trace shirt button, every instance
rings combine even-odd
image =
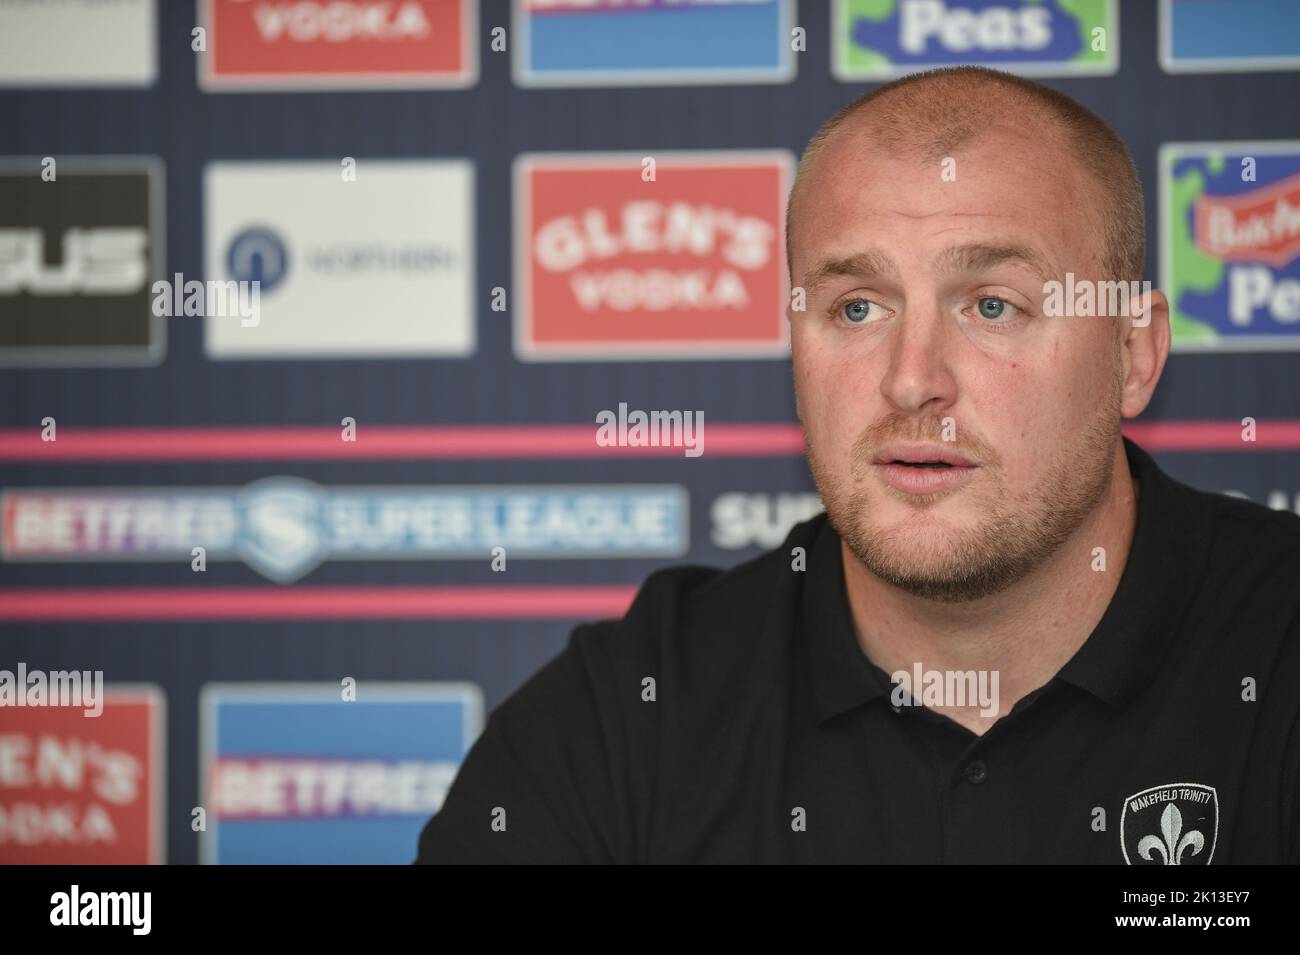
[[[988,775],[986,764],[982,761],[976,760],[966,766],[964,770],[964,775],[967,780],[974,785],[978,785],[985,781]]]

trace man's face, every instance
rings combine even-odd
[[[1118,441],[1122,378],[1112,317],[1049,317],[1044,314],[1045,281],[1118,279],[1101,274],[1096,210],[1086,207],[1096,194],[1063,146],[1008,126],[985,130],[955,155],[955,165],[886,155],[874,149],[869,132],[841,130],[819,154],[802,189],[792,237],[793,284],[806,288],[805,310],[790,312],[795,389],[813,474],[833,524],[858,558],[877,576],[921,597],[963,601],[996,592],[1018,579],[1065,540],[1098,504],[1110,479]],[[818,267],[833,260],[841,264],[819,274]]]

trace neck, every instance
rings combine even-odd
[[[1020,699],[1049,681],[1086,641],[1111,602],[1126,563],[1136,523],[1138,486],[1130,475],[1122,441],[1117,449],[1112,478],[1102,500],[1080,527],[1047,559],[1007,589],[976,600],[954,603],[917,597],[875,577],[841,541],[847,595],[859,642],[869,659],[889,675],[901,670],[911,674],[917,662],[927,671],[995,671],[998,675],[997,713],[981,713],[981,704],[970,701],[965,705],[927,705],[981,735]],[[1105,571],[1094,571],[1096,547],[1105,548]]]

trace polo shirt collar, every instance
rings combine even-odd
[[[1169,478],[1145,451],[1125,437],[1130,472],[1140,481],[1136,528],[1125,567],[1115,594],[1089,639],[1058,673],[1058,678],[1079,687],[1115,707],[1121,707],[1152,681],[1182,624],[1188,607],[1202,576],[1208,554],[1211,528],[1197,519],[1194,490]]]
[[[1115,594],[1092,634],[1054,678],[1084,690],[1113,707],[1121,707],[1153,679],[1179,627],[1207,557],[1210,529],[1194,520],[1190,506],[1192,490],[1168,477],[1146,452],[1126,437],[1123,441],[1131,474],[1140,481],[1137,519],[1128,557]],[[861,652],[845,590],[840,539],[824,513],[812,521],[815,537],[810,548],[800,618],[808,659],[814,711],[819,722],[887,694],[893,688],[886,673]]]
[[[866,703],[885,694],[888,688],[887,679],[860,648],[845,589],[840,538],[824,512],[815,519],[816,535],[809,550],[802,611],[803,640],[808,651],[813,710],[818,722]]]

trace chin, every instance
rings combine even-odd
[[[952,549],[968,532],[963,521],[955,520],[952,516],[937,514],[932,510],[916,511],[905,506],[892,503],[872,509],[872,518],[858,523],[859,534],[862,539],[873,541],[884,553],[919,556],[944,553]]]
[[[927,504],[916,501],[914,495],[902,501],[890,495],[871,510],[877,518],[870,527],[863,527],[866,533],[900,539],[914,539],[919,546],[931,541],[955,543],[978,529],[980,515],[971,513],[969,506],[950,497],[940,497]]]
[[[959,571],[962,535],[951,531],[917,529],[888,533],[880,541],[878,552],[883,561],[897,569],[900,574],[921,577],[947,577]]]

